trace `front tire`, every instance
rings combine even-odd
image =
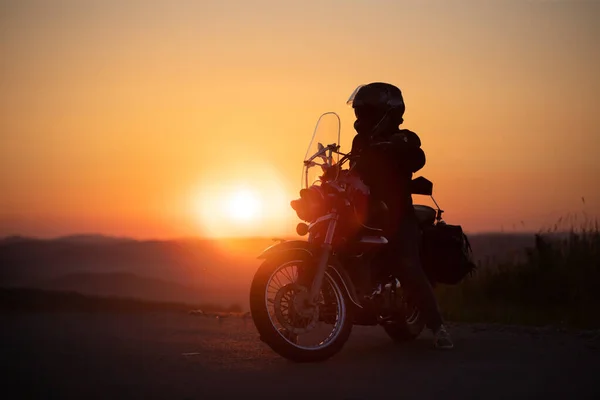
[[[297,271],[309,271],[314,262],[310,254],[304,251],[290,251],[266,260],[258,269],[253,279],[250,292],[250,305],[253,321],[263,342],[281,356],[295,362],[317,362],[326,360],[340,351],[349,337],[352,329],[352,314],[348,297],[337,281],[327,271],[323,280],[319,308],[308,311],[299,305],[301,296],[306,296],[310,280],[303,280],[299,273],[290,277],[290,282],[276,290],[272,289],[272,283],[280,280],[277,274],[291,266],[296,266]],[[333,326],[332,331],[326,338],[314,345],[309,345],[303,341],[302,335],[312,335],[318,324],[329,324]],[[335,309],[335,317],[327,313]],[[271,294],[275,299],[270,299]]]

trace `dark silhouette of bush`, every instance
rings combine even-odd
[[[479,320],[508,323],[531,324],[554,324],[577,327],[600,328],[600,291],[598,285],[600,281],[600,232],[597,220],[592,223],[587,222],[579,228],[571,227],[569,231],[561,232],[556,225],[552,231],[535,234],[535,245],[526,252],[525,258],[519,261],[494,265],[480,265],[476,274],[454,287],[441,286],[436,288],[441,307],[449,320]]]

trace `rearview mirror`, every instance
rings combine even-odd
[[[325,148],[322,143],[319,142],[318,145],[318,152],[322,152],[319,156],[319,158],[323,160],[323,162],[327,164],[328,162],[328,158],[325,151],[323,151]]]
[[[421,176],[412,180],[410,186],[411,194],[426,195],[431,196],[433,191],[433,183],[425,178]]]

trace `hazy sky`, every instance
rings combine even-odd
[[[0,234],[50,236],[78,232],[94,232],[141,237],[225,234],[279,234],[291,231],[296,222],[288,203],[297,194],[301,164],[315,121],[323,111],[337,111],[343,119],[343,144],[351,143],[353,112],[344,102],[358,84],[386,80],[402,88],[407,106],[404,126],[419,133],[428,161],[421,174],[434,181],[434,195],[445,210],[448,223],[462,223],[468,231],[533,229],[551,225],[559,216],[584,210],[591,215],[600,213],[600,23],[600,1],[340,1],[13,1],[0,1]],[[225,190],[252,187],[262,196],[267,213],[258,229],[232,223],[217,233],[214,208],[225,201]]]

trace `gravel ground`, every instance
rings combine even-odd
[[[356,327],[342,352],[326,362],[317,364],[294,364],[279,357],[260,341],[252,322],[236,318],[218,320],[173,313],[99,314],[56,313],[48,314],[0,315],[1,327],[0,361],[3,389],[14,395],[2,398],[52,399],[143,399],[279,398],[380,399],[392,397],[406,399],[528,399],[537,398],[600,399],[600,337],[598,332],[565,332],[552,329],[476,324],[450,324],[456,348],[452,351],[442,352],[431,349],[431,336],[427,331],[416,341],[402,345],[393,344],[380,327]]]

